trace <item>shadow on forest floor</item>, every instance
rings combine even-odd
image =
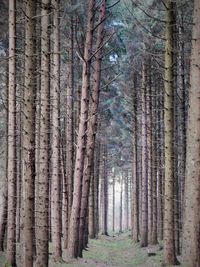
[[[84,251],[84,258],[76,260],[68,264],[64,263],[54,263],[50,260],[49,267],[79,267],[83,266],[92,267],[132,267],[136,266],[143,267],[158,267],[162,266],[162,250],[159,249],[159,245],[146,248],[140,248],[139,244],[134,244],[129,236],[130,233],[123,233],[123,234],[112,236],[100,236],[100,238],[96,240],[90,240],[88,251]],[[4,267],[5,261],[5,255],[0,253],[0,266]],[[148,252],[152,253],[153,256],[149,257]],[[65,261],[65,253],[63,257]],[[19,263],[17,267],[20,267]]]

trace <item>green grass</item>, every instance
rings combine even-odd
[[[125,233],[119,236],[109,237],[100,236],[100,238],[96,240],[90,240],[88,250],[83,252],[83,259],[79,259],[69,263],[64,262],[56,263],[50,260],[49,267],[84,267],[82,266],[93,267],[112,266],[119,267],[160,267],[162,260],[162,251],[159,251],[159,246],[153,246],[149,249],[157,254],[156,255],[148,258],[147,248],[141,248],[139,244],[140,243],[134,244],[129,236],[129,233]],[[5,258],[5,254],[1,253],[0,256],[0,266],[4,267],[6,262]],[[51,243],[50,245],[50,251],[51,249]],[[20,265],[17,266],[20,267]]]

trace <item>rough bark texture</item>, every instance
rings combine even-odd
[[[7,169],[8,189],[8,200],[7,221],[8,219],[7,226],[7,263],[11,266],[16,266],[16,187],[17,175],[16,152],[16,18],[15,14],[16,10],[16,4],[15,0],[9,0],[9,63],[8,61],[9,67],[8,90],[8,165]]]
[[[26,21],[25,22],[25,70],[24,93],[24,114],[23,127],[24,133],[23,142],[24,170],[23,174],[25,178],[23,184],[24,188],[23,205],[24,213],[23,225],[24,223],[23,238],[23,256],[22,267],[33,267],[33,255],[34,251],[33,248],[34,226],[34,194],[35,172],[35,107],[36,85],[36,60],[35,56],[36,50],[36,21],[35,17],[36,13],[36,4],[34,0],[29,0],[25,2]]]
[[[88,200],[90,181],[92,163],[94,155],[95,141],[96,134],[97,128],[97,116],[99,100],[100,89],[101,69],[102,51],[102,47],[104,35],[104,26],[106,7],[106,1],[104,0],[102,3],[100,10],[99,23],[100,24],[98,28],[97,37],[96,50],[97,52],[95,56],[96,58],[94,69],[93,80],[94,82],[92,90],[92,96],[90,102],[89,119],[87,125],[87,136],[86,153],[84,161],[83,181],[82,192],[81,208],[80,223],[80,230],[79,234],[80,244],[80,251],[82,247],[81,241],[83,240],[83,233],[86,228],[86,221],[85,221],[88,205]]]
[[[142,77],[142,126],[142,190],[141,195],[142,193],[141,202],[142,200],[141,206],[142,204],[141,215],[141,237],[140,244],[141,242],[141,247],[146,247],[148,244],[148,177],[146,174],[146,167],[147,169],[146,160],[146,119],[145,100],[145,93],[146,87],[145,89],[146,83],[146,76],[144,63],[143,62]]]
[[[49,170],[48,172],[49,164],[48,162],[49,158],[48,148],[49,132],[49,0],[43,0],[41,8],[41,114],[40,137],[40,148],[39,161],[40,163],[38,167],[39,176],[38,187],[38,198],[36,210],[36,248],[37,254],[36,263],[36,267],[48,267],[48,256],[49,224],[49,198],[48,200],[49,192]]]
[[[67,196],[67,209],[66,214],[67,212],[67,217],[64,226],[65,230],[64,231],[64,236],[65,248],[67,245],[67,243],[69,226],[73,196],[73,178],[74,156],[74,128],[73,130],[74,118],[73,114],[74,106],[73,96],[74,94],[74,16],[72,15],[70,16],[69,31],[69,57],[68,61],[69,61],[67,69],[67,101],[66,134],[66,139],[67,137],[66,144],[66,179],[67,185],[64,185],[68,188],[66,188]],[[74,0],[69,1],[71,2],[72,8],[73,6]]]
[[[3,195],[3,208],[1,216],[0,225],[0,251],[4,251],[4,240],[6,231],[7,221],[7,212],[8,204],[8,200],[7,183],[5,186],[5,191]]]
[[[84,57],[82,77],[82,90],[81,101],[80,118],[78,134],[77,139],[77,145],[75,165],[74,176],[74,187],[72,208],[70,220],[69,232],[68,243],[68,253],[69,257],[73,258],[78,256],[79,250],[78,252],[79,244],[79,227],[80,217],[81,195],[81,190],[84,161],[85,154],[86,136],[87,125],[88,115],[88,105],[89,83],[90,72],[91,54],[92,42],[93,36],[94,14],[94,4],[95,6],[94,0],[89,0],[88,5],[88,19],[86,37],[84,52]]]
[[[61,171],[60,162],[60,132],[59,128],[60,124],[59,119],[60,97],[60,77],[59,73],[60,69],[60,55],[59,57],[60,49],[59,22],[59,8],[60,8],[58,0],[52,0],[52,7],[54,12],[53,15],[53,34],[52,38],[53,44],[52,74],[52,83],[51,81],[52,89],[52,103],[51,101],[52,109],[52,142],[51,146],[52,150],[51,157],[51,167],[52,171],[51,182],[51,233],[53,249],[53,255],[54,261],[58,261],[62,257],[61,244],[61,214],[60,205],[61,195],[60,197],[61,191],[61,178],[60,169]]]
[[[138,189],[139,191],[138,185],[137,166],[137,95],[136,91],[137,81],[136,76],[134,76],[134,85],[133,104],[133,132],[134,130],[132,142],[133,148],[133,154],[132,173],[132,200],[131,198],[132,206],[132,238],[134,242],[138,242],[139,240],[139,194]]]
[[[184,215],[183,238],[183,248],[182,252],[183,256],[183,262],[184,266],[191,267],[196,267],[200,266],[200,215],[199,211],[200,203],[200,137],[200,67],[200,1],[196,0],[194,1],[193,30],[192,52],[191,59],[191,70],[190,79],[191,87],[189,93],[189,104],[188,119],[187,142],[186,170],[185,193],[185,200],[184,207],[185,211]]]
[[[164,111],[165,135],[165,192],[164,215],[164,263],[170,265],[176,264],[175,248],[174,231],[174,158],[173,143],[174,139],[173,135],[174,123],[173,124],[174,116],[174,111],[173,104],[174,99],[173,76],[173,0],[166,0],[166,33],[165,56],[165,88]]]

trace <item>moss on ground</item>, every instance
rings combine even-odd
[[[90,240],[88,250],[83,252],[83,259],[79,259],[69,263],[64,262],[56,263],[50,260],[49,267],[81,267],[85,266],[90,267],[135,267],[158,267],[162,266],[162,250],[159,250],[159,246],[152,246],[148,248],[141,248],[139,243],[135,244],[131,240],[129,232],[122,234],[108,237],[102,236],[95,240]],[[0,253],[0,266],[4,267],[6,261],[4,253]],[[154,256],[148,257],[148,250],[157,254]],[[65,251],[63,257],[66,261],[66,253]],[[50,252],[51,250],[51,243],[50,245]],[[17,267],[20,267],[19,263]]]

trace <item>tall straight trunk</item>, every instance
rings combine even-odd
[[[200,132],[200,86],[199,88],[200,80],[200,2],[196,0],[194,2],[193,27],[192,52],[191,57],[191,62],[190,83],[191,85],[189,93],[188,127],[187,132],[187,142],[186,169],[185,192],[184,214],[183,237],[183,250],[182,248],[183,262],[184,266],[196,267],[200,265],[200,216],[199,212],[200,202],[200,153],[199,155],[200,147],[200,138],[199,140]]]
[[[124,215],[125,221],[124,219],[125,223],[125,230],[128,230],[129,228],[129,189],[128,185],[129,187],[128,175],[128,171],[127,169],[125,174],[127,175],[123,178],[125,178],[124,183]]]
[[[153,84],[152,88],[151,92],[152,90],[152,189],[153,207],[152,229],[151,242],[152,244],[156,244],[158,243],[157,236],[157,141],[158,143],[157,136],[157,93],[156,86],[157,85]]]
[[[4,242],[6,230],[7,222],[7,215],[8,201],[8,197],[7,193],[8,195],[7,188],[7,182],[5,186],[5,191],[3,195],[3,205],[1,217],[0,224],[0,251],[4,251]]]
[[[6,179],[5,184],[5,186],[3,196],[3,201],[4,199],[3,205],[1,217],[0,224],[0,251],[4,251],[4,244],[6,233],[7,226],[7,222],[8,198],[8,182]],[[6,130],[6,158],[8,158],[8,125],[7,123]],[[8,122],[8,90],[6,90],[6,118]],[[7,70],[6,74],[7,76],[6,83],[8,89],[8,81],[9,77],[8,68],[8,63],[7,66]],[[8,172],[8,160],[6,160],[6,176]]]
[[[22,148],[22,134],[19,134],[18,141],[18,153],[17,168],[18,166],[17,175],[17,205],[16,224],[16,240],[19,244],[21,236],[21,230],[20,228],[23,220],[22,219],[22,212],[23,208],[21,204],[22,204],[23,198],[22,190],[23,184],[23,158],[22,153],[23,155]],[[20,96],[19,113],[19,117],[18,122],[19,132],[21,133],[23,129],[22,116],[22,99],[24,99],[24,88],[20,88]],[[22,83],[23,85],[23,80]]]
[[[112,192],[113,190],[112,195],[113,200],[112,203],[112,230],[114,234],[115,230],[115,170],[113,174],[112,173],[113,177],[113,181],[112,190],[113,188]]]
[[[173,75],[173,10],[174,6],[172,0],[166,0],[166,32],[165,55],[165,93],[164,106],[165,110],[164,114],[165,132],[165,192],[164,215],[164,263],[167,264],[172,265],[177,263],[175,252],[174,227],[174,157],[173,144],[174,138],[173,134],[174,130],[174,122],[173,124],[174,116],[174,110],[173,106],[174,100]]]
[[[158,211],[158,237],[161,241],[163,238],[163,192],[163,183],[164,179],[163,174],[163,130],[163,102],[162,100],[163,96],[163,91],[162,86],[160,86],[158,102],[158,119],[159,123],[158,124],[158,140],[157,147],[158,151],[157,155],[158,159],[158,179],[157,183],[158,189],[157,199]]]
[[[8,191],[7,230],[7,257],[6,255],[8,265],[12,266],[16,266],[16,187],[17,175],[16,152],[16,14],[15,16],[16,10],[16,0],[9,0],[9,62],[8,60],[9,67],[8,90],[8,160],[7,174],[8,184]]]
[[[119,233],[122,233],[123,231],[123,174],[121,174],[120,177],[120,200],[119,215]]]
[[[40,146],[39,163],[38,170],[39,174],[38,187],[38,199],[36,209],[36,248],[37,254],[36,263],[36,267],[48,266],[48,255],[49,225],[49,165],[48,141],[49,137],[49,50],[50,52],[49,43],[49,0],[42,0],[41,11],[41,90],[41,114],[40,137]]]
[[[82,181],[84,161],[85,155],[86,135],[88,115],[88,103],[89,91],[90,81],[89,83],[90,75],[91,55],[93,35],[94,17],[94,8],[95,4],[94,0],[88,0],[88,19],[86,36],[84,52],[82,79],[82,89],[81,102],[80,119],[77,140],[77,147],[75,164],[74,177],[74,189],[73,196],[72,209],[70,218],[68,244],[68,253],[69,257],[73,258],[78,256],[79,250],[78,252],[79,244],[79,229],[80,215],[81,199],[82,191],[81,193],[82,185]]]
[[[60,44],[59,21],[59,1],[55,0],[52,0],[53,16],[53,34],[52,38],[53,44],[52,72],[52,79],[51,83],[52,87],[52,99],[51,103],[52,107],[52,140],[51,149],[52,147],[51,162],[52,173],[51,180],[51,233],[53,249],[53,257],[55,261],[59,261],[62,255],[61,242],[61,212],[60,208],[61,192],[61,174],[60,172],[61,168],[60,164],[61,160],[60,149],[60,132],[59,128],[60,124],[59,120],[60,96],[60,79],[59,75],[60,67],[60,55],[59,57],[60,49]]]
[[[102,178],[102,234],[104,235],[108,235],[108,172],[107,167],[108,169],[107,163],[108,165],[107,158],[107,145],[104,144],[102,149],[103,151],[103,155]]]
[[[87,125],[87,137],[86,152],[84,160],[84,169],[83,173],[82,192],[81,209],[80,220],[80,233],[79,231],[80,246],[79,250],[83,249],[82,248],[82,244],[84,228],[86,228],[86,223],[85,219],[88,206],[88,200],[90,180],[92,163],[94,155],[95,144],[95,140],[97,127],[97,116],[99,100],[100,88],[101,69],[102,53],[102,47],[104,35],[104,24],[106,8],[106,1],[104,0],[101,5],[100,12],[99,22],[100,24],[98,29],[97,36],[96,50],[97,52],[95,56],[97,61],[95,62],[93,78],[94,82],[92,90],[92,98],[90,99],[89,118]]]
[[[142,71],[142,89],[141,87],[142,93],[142,100],[141,98],[142,104],[142,154],[142,192],[141,203],[142,207],[141,212],[141,230],[140,235],[141,233],[141,238],[140,243],[141,241],[141,247],[146,247],[148,244],[148,181],[148,177],[146,173],[146,167],[147,169],[146,160],[147,156],[146,152],[146,110],[145,105],[146,105],[145,101],[146,87],[146,69],[144,64],[143,62]]]
[[[73,116],[74,104],[73,98],[74,92],[74,17],[72,14],[70,17],[69,33],[70,31],[69,37],[70,35],[69,42],[69,60],[67,72],[67,106],[66,129],[66,167],[67,197],[67,219],[65,223],[64,227],[67,227],[66,235],[64,237],[66,246],[67,244],[67,240],[68,236],[69,226],[71,211],[73,196],[73,178],[74,156],[74,131],[73,127],[74,123],[74,114]],[[71,2],[72,8],[73,6],[74,0],[69,1]]]
[[[94,237],[95,239],[95,207],[94,198],[95,194],[94,189],[94,161],[92,164],[91,171],[90,184],[89,201],[89,220],[88,224],[89,233],[89,237],[93,239]]]
[[[23,129],[26,134],[24,135],[23,140],[23,149],[24,163],[23,176],[25,177],[23,185],[24,187],[23,207],[24,211],[24,217],[23,222],[24,226],[23,235],[23,254],[22,267],[33,267],[33,256],[34,252],[33,248],[34,228],[34,197],[35,175],[35,108],[36,86],[36,60],[35,56],[36,50],[36,4],[34,0],[29,0],[25,2],[25,11],[26,15],[25,28],[25,69],[24,92],[24,110]]]
[[[41,112],[41,77],[40,73],[41,65],[41,56],[40,58],[41,52],[41,38],[36,38],[36,50],[37,56],[36,58],[37,62],[36,61],[37,67],[37,81],[36,104],[35,125],[35,164],[36,173],[35,176],[35,208],[36,206],[35,213],[35,220],[36,222],[37,215],[37,211],[36,211],[39,199],[38,195],[39,187],[39,180],[40,172],[39,174],[40,166],[39,168],[40,162],[40,140]],[[41,36],[41,16],[37,16],[36,28],[36,32],[37,36]],[[37,3],[37,9],[36,7],[37,15],[40,15],[41,9],[41,3]],[[35,254],[37,254],[36,247],[36,238],[34,238],[34,246]],[[34,235],[36,235],[36,226],[34,230]]]
[[[137,108],[138,110],[137,103],[137,79],[135,74],[134,77],[134,85],[133,104],[133,135],[132,139],[133,149],[133,154],[132,173],[132,222],[132,238],[134,242],[138,242],[139,240],[139,192],[138,183],[137,164],[137,131],[138,125]]]
[[[94,159],[95,159],[94,166],[94,201],[95,219],[95,236],[96,238],[99,232],[99,181],[100,163],[100,143],[98,140],[97,143],[95,150]]]
[[[148,65],[145,67],[147,68],[146,73],[147,78],[146,79],[146,88],[145,99],[146,105],[145,103],[146,113],[146,160],[146,166],[147,186],[147,192],[148,198],[147,196],[148,208],[148,244],[151,240],[151,224],[149,219],[152,217],[150,217],[151,211],[151,205],[149,205],[151,200],[151,177],[152,172],[151,165],[151,152],[152,144],[151,133],[152,129],[151,112],[151,94],[151,76],[150,78],[151,72],[151,62],[149,58],[148,61]]]

